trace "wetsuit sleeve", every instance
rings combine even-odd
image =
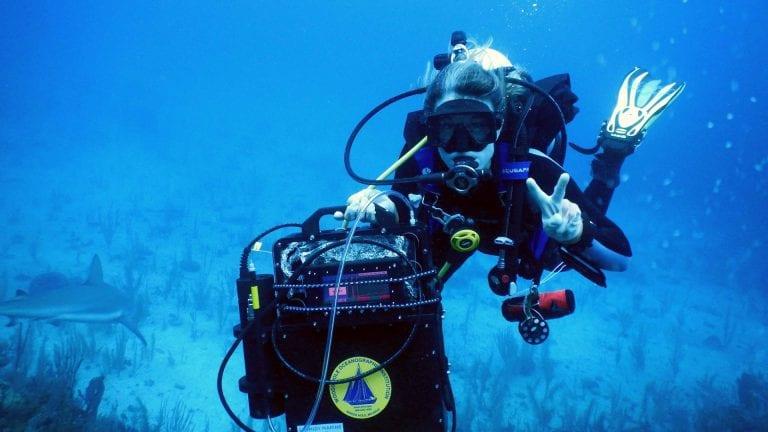
[[[585,190],[584,192],[587,198],[601,214],[606,215],[608,208],[613,196],[614,188],[608,187],[608,185],[601,181],[596,179],[593,179]]]
[[[604,214],[606,214],[614,192],[616,187],[620,184],[620,170],[624,161],[629,153],[625,153],[607,150],[595,155],[591,163],[591,172],[592,180],[585,190],[586,197],[595,205],[595,207]]]
[[[592,246],[592,242],[596,241],[609,250],[625,257],[630,257],[632,254],[629,242],[622,230],[601,211],[585,194],[572,178],[566,189],[566,198],[580,207],[584,224],[584,229],[581,240],[571,247],[575,249],[585,249]],[[565,170],[555,162],[545,157],[532,157],[531,175],[546,193],[552,193],[557,180]]]

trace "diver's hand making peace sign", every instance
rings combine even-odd
[[[564,173],[560,176],[551,196],[544,192],[533,178],[528,178],[526,182],[530,195],[540,209],[543,228],[545,232],[549,237],[562,244],[572,244],[578,242],[583,232],[583,222],[580,209],[578,205],[564,198],[566,190],[570,177],[568,173]]]

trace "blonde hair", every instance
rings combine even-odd
[[[506,67],[513,67],[513,65],[507,56],[489,46],[481,46],[477,47],[471,48],[468,51],[468,58],[478,63],[486,70],[491,70]]]
[[[531,77],[520,67],[514,66],[508,57],[499,51],[490,47],[492,40],[480,45],[476,44],[473,48],[469,49],[468,58],[478,63],[485,69],[490,71],[501,68],[506,68],[504,78],[511,78],[520,80],[529,81]],[[522,96],[528,93],[527,89],[522,86],[506,82],[505,93],[507,97],[517,97]]]
[[[475,39],[471,38],[467,40],[467,60],[479,64],[483,69],[496,75],[502,75],[497,72],[503,70],[504,74],[501,78],[510,78],[527,81],[530,81],[530,76],[523,68],[514,65],[506,55],[495,49],[491,48],[492,38],[483,43],[479,43]],[[525,87],[507,82],[505,86],[505,96],[515,98],[526,95],[528,91]],[[429,63],[423,81],[427,85],[433,83],[439,73]]]
[[[486,70],[476,62],[467,60],[450,63],[441,70],[427,88],[423,109],[427,115],[431,114],[436,107],[436,103],[446,95],[452,93],[459,94],[463,96],[486,100],[490,103],[494,111],[501,112],[505,109],[505,99],[503,77],[500,69]]]

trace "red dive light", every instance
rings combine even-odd
[[[575,298],[573,292],[568,289],[543,293],[539,293],[539,300],[533,309],[537,310],[544,319],[550,319],[559,318],[573,313],[575,309]],[[525,298],[525,294],[521,296],[510,298],[503,302],[501,308],[504,318],[512,322],[519,322],[526,319],[523,305]]]

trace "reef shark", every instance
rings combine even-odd
[[[128,315],[130,304],[128,297],[114,287],[104,282],[101,263],[98,255],[94,255],[86,282],[78,283],[59,274],[50,274],[42,275],[30,284],[30,293],[18,290],[14,298],[0,303],[0,314],[11,318],[9,325],[14,325],[16,318],[23,318],[48,321],[54,324],[60,321],[67,321],[89,323],[118,323],[123,325],[135,335],[146,345],[146,341],[135,323]],[[43,286],[34,283],[41,278],[44,282]]]

